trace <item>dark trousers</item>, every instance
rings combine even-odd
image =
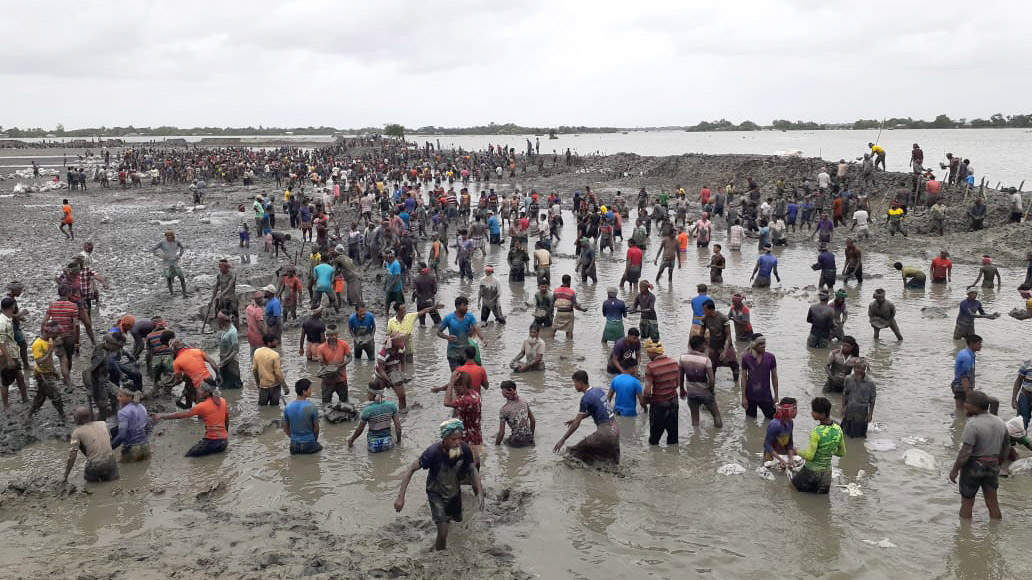
[[[227,447],[227,439],[203,439],[186,452],[186,457],[199,457],[224,452]]]
[[[676,398],[670,401],[652,403],[649,408],[650,433],[649,438],[649,444],[654,446],[658,444],[664,432],[667,434],[667,445],[674,445],[678,443],[678,402]]]
[[[770,419],[773,418],[775,410],[775,406],[773,402],[761,402],[747,401],[746,415],[751,418],[757,418],[757,408],[761,411],[766,419]]]

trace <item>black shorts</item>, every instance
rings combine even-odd
[[[977,459],[971,459],[961,471],[959,479],[959,488],[961,496],[966,499],[970,499],[974,498],[979,490],[991,489],[995,490],[998,489],[999,483],[998,477],[999,473],[999,468],[997,464],[993,464],[983,463]]]
[[[15,383],[20,372],[20,364],[16,364],[15,368],[7,368],[0,370],[0,383],[5,387]]]
[[[822,494],[828,494],[831,484],[831,469],[813,470],[805,466],[792,478],[792,484],[798,491],[802,492]]]
[[[432,519],[434,523],[448,523],[452,521],[458,522],[462,522],[462,505],[461,494],[457,494],[455,497],[446,499],[438,494],[428,491],[427,493]]]

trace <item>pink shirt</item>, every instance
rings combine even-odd
[[[264,308],[251,302],[246,309],[246,315],[247,333],[248,341],[251,346],[263,346],[263,336],[258,323],[264,320]]]

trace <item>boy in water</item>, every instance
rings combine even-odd
[[[783,470],[793,464],[796,453],[793,437],[794,422],[797,412],[797,400],[790,397],[784,397],[779,401],[773,418],[768,425],[764,442],[764,461],[777,460]]]
[[[811,415],[819,424],[810,431],[809,446],[798,453],[807,463],[792,479],[791,484],[798,491],[811,493],[826,494],[830,491],[832,475],[832,456],[844,457],[846,452],[843,433],[839,425],[833,422],[830,416],[832,405],[826,397],[815,397],[811,404]]]

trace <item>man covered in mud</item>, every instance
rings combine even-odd
[[[86,481],[91,482],[111,481],[119,478],[115,454],[112,448],[107,424],[103,420],[96,421],[92,420],[92,413],[86,407],[79,407],[73,410],[73,416],[77,426],[71,433],[69,454],[62,481],[66,483],[80,451],[85,455],[86,461],[84,469],[84,477]]]
[[[161,258],[165,274],[167,285],[170,295],[174,296],[173,285],[173,279],[178,277],[182,290],[183,298],[188,296],[184,275],[179,262],[186,248],[183,244],[176,239],[173,231],[171,230],[165,232],[165,239],[156,244],[150,251]]]
[[[430,470],[425,485],[432,518],[437,530],[434,548],[439,551],[447,549],[447,539],[451,521],[461,522],[463,517],[460,483],[471,480],[478,510],[483,508],[483,492],[479,473],[475,465],[471,447],[462,440],[464,426],[461,420],[449,419],[439,426],[441,441],[430,446],[405,471],[394,507],[398,513],[404,509],[406,491],[414,473],[422,469]]]
[[[830,345],[831,335],[834,325],[834,309],[829,305],[830,293],[826,290],[821,290],[818,295],[818,302],[810,306],[807,315],[806,321],[811,327],[807,340],[807,347],[812,348],[826,348]]]
[[[602,388],[590,387],[587,371],[577,370],[572,377],[576,391],[582,394],[578,412],[573,419],[566,422],[568,429],[552,450],[558,454],[568,438],[577,430],[584,419],[590,416],[595,423],[596,431],[568,449],[570,455],[582,461],[589,463],[597,461],[603,462],[620,463],[620,449],[619,428],[615,421],[615,415],[605,392]]]
[[[236,296],[236,275],[231,269],[231,265],[227,259],[220,259],[218,263],[218,272],[211,299],[216,312],[220,312],[224,313],[232,319],[235,325],[238,320],[239,301]]]

